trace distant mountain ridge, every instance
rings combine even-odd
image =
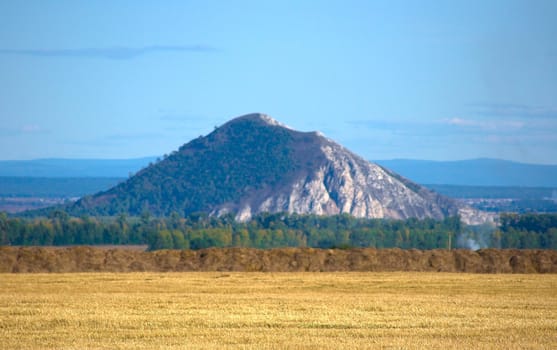
[[[453,161],[438,161],[401,159],[379,160],[372,161],[420,184],[454,185],[467,186],[511,186],[534,187],[557,187],[557,165],[547,165],[520,163],[506,160],[481,158],[476,159]],[[20,160],[0,161],[0,177],[15,177],[72,178],[95,177],[126,178],[152,163],[157,161],[157,157],[149,157],[122,159],[66,159],[62,158],[27,160]]]
[[[382,160],[373,161],[421,184],[459,185],[470,186],[512,186],[535,187],[557,187],[557,165],[528,164],[496,159],[481,158],[477,159],[454,161],[437,161],[404,159]]]
[[[120,159],[73,159],[55,158],[28,160],[6,160],[0,161],[0,176],[9,177],[42,177],[46,178],[59,177],[97,177],[124,178],[146,166],[150,163],[156,161],[157,157],[144,157],[140,158]]]
[[[237,220],[247,220],[260,212],[285,212],[303,214],[329,215],[345,213],[358,217],[403,219],[412,217],[419,218],[429,217],[439,219],[460,214],[466,222],[486,219],[482,214],[456,201],[437,194],[383,167],[363,159],[317,132],[302,132],[291,129],[263,114],[256,113],[235,118],[207,135],[194,139],[160,161],[141,170],[135,175],[107,191],[83,198],[67,209],[72,214],[116,215],[123,212],[137,216],[146,210],[156,215],[168,215],[174,212],[184,215],[199,212],[215,215],[232,214]]]
[[[55,198],[77,198],[111,188],[126,178],[100,177],[8,177],[0,176],[0,197],[9,197],[13,198],[18,197]]]

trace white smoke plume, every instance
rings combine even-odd
[[[492,247],[493,237],[496,227],[492,225],[481,225],[479,226],[468,226],[469,230],[465,232],[460,233],[457,239],[456,246],[459,248],[463,248],[473,250],[477,250]]]

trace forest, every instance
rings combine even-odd
[[[240,247],[263,248],[290,247],[341,248],[359,247],[417,249],[469,248],[474,249],[484,248],[557,249],[557,214],[501,214],[498,228],[490,226],[472,227],[461,224],[460,217],[451,217],[443,220],[423,219],[392,220],[355,218],[345,214],[330,216],[302,215],[281,213],[263,213],[246,222],[236,222],[231,214],[217,217],[198,212],[183,218],[175,212],[167,217],[155,217],[146,212],[138,217],[129,217],[124,214],[113,217],[73,217],[61,210],[54,210],[47,217],[35,218],[9,217],[4,213],[0,213],[0,245],[26,246],[30,245],[53,246],[82,245],[148,245],[150,250],[165,249],[199,249],[211,247]]]

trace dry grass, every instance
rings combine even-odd
[[[281,248],[268,250],[245,248],[213,248],[198,250],[162,250],[147,252],[130,249],[105,249],[81,246],[65,248],[41,247],[0,247],[0,272],[29,273],[53,272],[57,273],[78,272],[184,272],[197,271],[276,272],[334,272],[346,271],[375,272],[410,271],[439,272],[500,273],[557,273],[557,250],[548,250],[484,249],[476,251],[464,250],[426,250],[378,249],[370,248],[346,249]]]
[[[557,348],[557,275],[494,275],[427,273],[196,273],[133,273],[125,274],[103,273],[77,274],[0,274],[0,348],[11,349],[118,349],[187,348],[191,349],[224,348],[307,348],[311,349],[398,348]]]

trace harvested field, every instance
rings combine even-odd
[[[370,348],[445,349],[449,348],[488,349],[557,348],[557,275],[420,273],[397,272],[385,273],[354,272],[320,273],[283,273],[192,272],[188,273],[136,273],[0,274],[0,349],[230,349],[234,348],[251,349],[357,349]]]
[[[315,272],[352,271],[368,271],[372,272],[391,271],[458,272],[481,273],[557,273],[557,250],[509,250],[485,249],[477,251],[463,250],[432,250],[428,251],[391,249],[334,249],[290,248],[263,250],[244,248],[230,248],[194,250],[164,250],[149,252],[125,249],[104,249],[88,247],[50,248],[38,247],[0,247],[0,272],[118,272],[223,271],[270,272],[292,272],[311,271]]]

